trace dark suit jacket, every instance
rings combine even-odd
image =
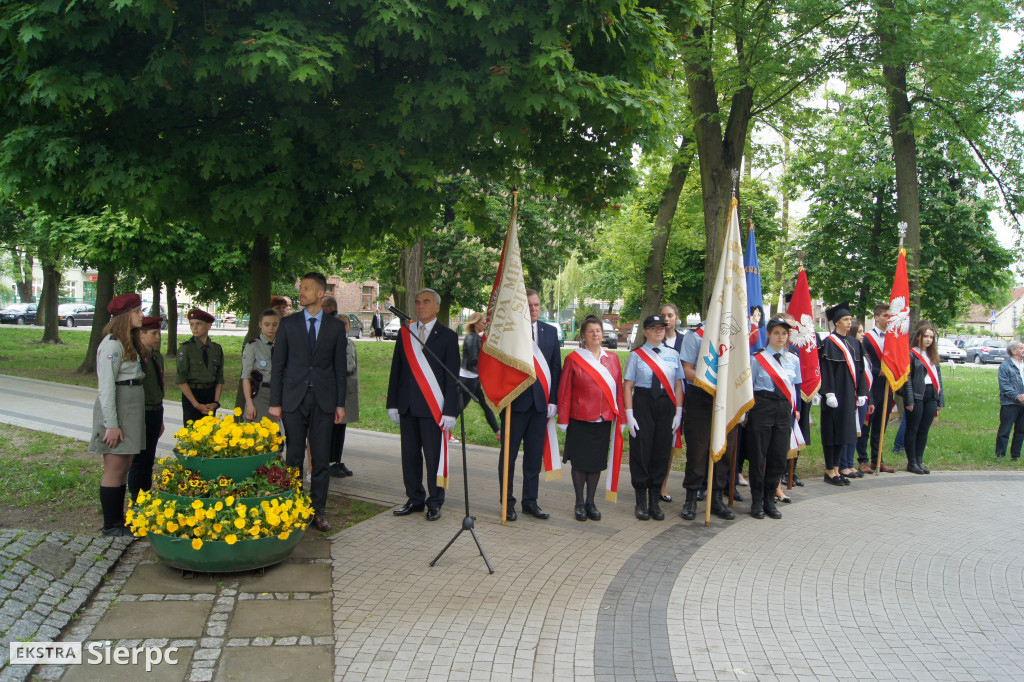
[[[436,321],[425,344],[440,359],[440,363],[430,352],[423,352],[436,378],[444,399],[442,415],[458,416],[458,388],[451,376],[443,370],[442,364],[458,377],[460,361],[457,333]],[[414,376],[404,349],[404,344],[400,335],[393,354],[386,405],[388,409],[397,408],[400,414],[423,418],[432,418],[433,416]],[[414,338],[411,343],[418,344],[418,340]]]
[[[557,330],[551,325],[541,322],[537,322],[538,334],[537,342],[541,352],[547,361],[551,372],[551,385],[549,391],[549,400],[545,402],[540,382],[536,382],[513,401],[511,406],[512,412],[525,412],[529,411],[546,412],[548,404],[557,404],[558,390],[561,372],[561,355],[559,349],[557,337]]]
[[[925,378],[927,374],[927,367],[911,352],[910,373],[900,392],[906,404],[915,404],[923,401],[924,395],[926,389]],[[940,384],[936,389],[938,407],[944,407],[944,392],[942,388],[941,363],[935,366],[937,378]]]
[[[314,351],[310,353],[308,342],[308,331],[304,313],[300,311],[282,319],[275,340],[272,357],[272,374],[270,392],[270,406],[281,406],[285,412],[295,411],[301,402],[311,382],[319,410],[333,413],[337,407],[344,407],[346,403],[347,365],[347,337],[343,323],[335,317],[323,315]]]

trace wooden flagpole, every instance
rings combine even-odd
[[[501,524],[506,526],[507,520],[508,497],[509,481],[509,455],[510,433],[511,405],[511,401],[506,406],[505,410],[504,431],[504,442],[502,472],[503,472],[502,485]]]
[[[890,390],[887,384],[883,401],[883,409],[878,449],[877,449],[875,465],[875,473],[877,476],[880,472],[881,455],[885,440],[885,432],[889,416],[888,411],[889,410],[888,401]]]
[[[796,457],[788,458],[788,469],[787,490],[792,490],[793,486],[793,480],[795,473],[795,465]]]

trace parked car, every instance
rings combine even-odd
[[[94,315],[94,306],[82,303],[66,303],[58,306],[58,324],[62,326],[73,327],[81,325],[91,325]]]
[[[397,340],[400,332],[401,320],[397,316],[391,319],[384,327],[384,339]]]
[[[626,342],[628,347],[632,349],[636,342],[637,336],[639,333],[639,325],[640,324],[636,323],[632,326],[631,330],[627,336]]]
[[[162,305],[159,306],[159,316],[161,319],[161,329],[166,331],[168,323],[168,319],[165,307]],[[144,315],[149,316],[152,308],[152,303],[149,301],[143,301],[142,308]],[[179,322],[184,319],[184,315],[179,315]]]
[[[38,307],[36,303],[16,303],[0,311],[0,323],[11,323],[21,325],[34,323]]]
[[[974,364],[996,363],[1000,363],[1007,357],[1006,346],[1006,342],[1001,340],[985,337],[970,339],[965,345],[964,351],[966,356],[964,360],[976,363]]]
[[[558,342],[559,347],[564,347],[564,343],[565,339],[564,331],[562,327],[557,321],[551,320],[547,318],[540,318],[540,321],[544,322],[550,325],[556,329],[557,336]]]
[[[616,349],[618,345],[618,333],[614,326],[607,320],[603,320],[603,340],[602,345],[610,349]]]
[[[941,361],[946,361],[963,362],[966,356],[965,351],[957,346],[952,340],[944,338],[940,338],[937,343],[937,349]]]
[[[362,335],[364,327],[362,322],[355,313],[338,313],[339,316],[343,315],[347,316],[349,322],[348,337],[353,338],[360,339]]]

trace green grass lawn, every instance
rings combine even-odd
[[[995,460],[993,456],[999,409],[996,372],[994,367],[975,367],[958,365],[955,374],[943,369],[947,405],[932,428],[924,462],[932,469],[1000,469],[1017,468],[1008,460]],[[38,344],[42,331],[5,326],[0,329],[0,372],[44,380],[90,386],[95,386],[95,376],[83,376],[75,372],[85,353],[88,336],[85,332],[63,332],[62,337],[66,344],[59,346]],[[381,432],[398,433],[398,428],[388,419],[385,404],[387,383],[394,342],[358,342],[360,377],[360,422],[357,427]],[[226,360],[225,375],[228,379],[225,406],[231,401],[240,370],[242,337],[215,335],[211,337],[224,347]],[[466,411],[467,441],[492,447],[497,443],[478,406],[470,405]],[[811,445],[801,455],[799,472],[810,476],[821,471],[822,455],[817,430],[815,426]],[[174,361],[170,359],[167,372],[168,400],[180,397],[174,382]],[[890,452],[897,425],[893,422],[886,433],[886,453]],[[905,461],[886,454],[887,462],[894,466],[905,466]],[[564,358],[572,349],[567,346],[562,352]],[[813,412],[816,421],[819,413],[816,407]],[[676,469],[682,470],[682,462],[677,462]]]

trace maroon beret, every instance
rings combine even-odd
[[[142,329],[155,330],[160,330],[161,328],[162,319],[159,317],[147,316],[143,316]]]
[[[198,320],[212,324],[215,320],[214,316],[203,310],[196,308],[190,311],[187,316],[188,320]]]
[[[113,316],[117,316],[130,311],[141,306],[142,303],[140,295],[134,293],[120,295],[113,298],[108,304],[107,308],[109,313]]]

